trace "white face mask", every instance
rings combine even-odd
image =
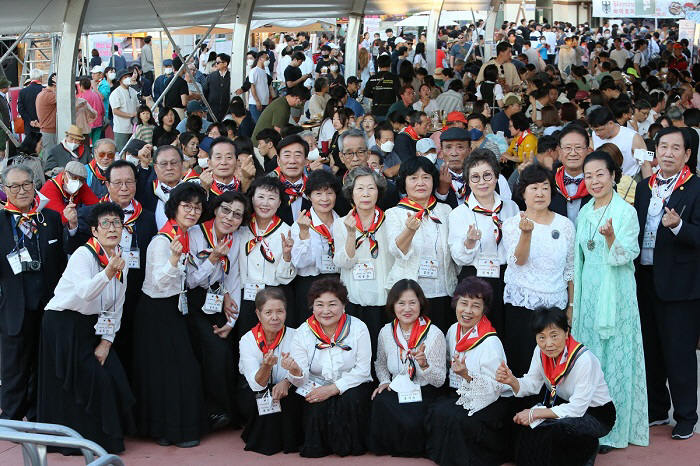
[[[164,68],[164,74],[169,74],[173,73],[173,68],[172,67],[168,67]]]
[[[252,67],[254,63],[254,59],[248,59],[247,61],[247,65],[248,67]]]
[[[128,162],[133,164],[134,165],[138,166],[140,162],[139,158],[133,155],[129,154],[127,154],[125,160]]]
[[[67,193],[72,195],[73,194],[74,194],[79,190],[81,186],[81,182],[78,180],[68,180],[65,184],[65,188]]]
[[[428,152],[429,153],[425,153],[419,154],[422,156],[430,160],[433,164],[436,162],[437,158],[437,154]]]
[[[394,142],[392,141],[386,141],[380,145],[380,148],[383,152],[388,153],[392,152],[392,151],[394,147]]]
[[[375,168],[374,170],[377,174],[381,175],[382,173],[380,168]]]
[[[114,80],[116,77],[116,73],[114,72],[109,72],[111,73],[107,73],[107,78],[110,80]]]
[[[68,149],[72,151],[74,151],[78,146],[79,148],[79,143],[67,142],[65,144]]]
[[[331,71],[336,71],[338,70],[338,66],[336,65],[331,65],[330,68]]]
[[[320,153],[318,148],[313,148],[315,149],[310,150],[308,154],[307,159],[310,161],[314,161],[319,159],[320,157]]]
[[[122,84],[125,86],[130,86],[131,84],[131,78],[129,77],[123,79]]]
[[[198,165],[202,168],[207,168],[208,166],[208,158],[198,158]]]

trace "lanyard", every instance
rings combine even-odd
[[[25,243],[25,239],[28,238],[24,232],[18,227],[18,223],[13,216],[12,221],[12,228],[13,238],[15,243],[15,247],[12,252],[19,250],[20,242],[24,248]],[[39,237],[38,232],[38,226],[36,234],[35,232],[37,250],[39,255],[39,260],[41,260],[41,254]],[[22,239],[18,238],[17,231],[18,230],[22,233]]]
[[[107,318],[113,318],[115,314],[116,310],[117,292],[117,280],[114,276],[111,281],[115,282],[114,283],[113,299],[111,312],[105,311],[103,302],[102,293],[100,293],[100,316],[103,316]]]

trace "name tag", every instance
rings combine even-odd
[[[26,248],[27,247],[24,247],[19,250],[19,255],[21,263],[22,262],[31,262],[32,260],[31,256],[29,252]]]
[[[363,262],[361,263],[357,263],[353,268],[353,280],[375,280],[375,266],[373,262]]]
[[[95,326],[96,331],[96,335],[113,335],[115,332],[116,320],[112,318],[103,317],[99,317],[96,325]]]
[[[460,376],[454,372],[450,372],[449,377],[449,387],[452,388],[457,389],[461,386],[462,382],[464,379]]]
[[[497,254],[481,254],[477,259],[477,263],[476,267],[477,271],[476,277],[492,278],[500,278],[500,265]]]
[[[325,274],[332,273],[337,273],[337,268],[333,261],[333,256],[323,254],[322,257],[321,268],[321,272]]]
[[[398,393],[398,399],[400,404],[407,403],[422,402],[422,396],[421,389],[420,385],[416,385],[416,386],[412,391],[406,392]]]
[[[187,295],[186,291],[181,291],[179,296],[178,307],[179,311],[184,315],[188,315],[188,302]]]
[[[122,257],[126,263],[129,269],[140,269],[140,256],[138,247],[133,249],[123,250]]]
[[[22,267],[20,257],[20,253],[16,251],[10,253],[6,256],[10,266],[15,276],[22,272]]]
[[[302,387],[298,387],[296,390],[296,394],[301,395],[299,396],[305,397],[314,389],[319,386],[319,385],[312,381],[313,380],[308,380]]]
[[[258,291],[265,289],[265,284],[257,282],[246,282],[244,286],[244,293],[243,300],[254,301]]]
[[[645,231],[643,238],[642,248],[647,249],[652,249],[655,247],[656,233],[652,231]]]
[[[427,259],[429,260],[421,260],[419,266],[418,277],[423,278],[430,278],[434,279],[438,277],[438,260]]]
[[[223,307],[224,295],[212,291],[208,291],[202,310],[206,313],[210,313],[213,314],[221,312]]]
[[[274,400],[270,394],[268,389],[264,394],[256,394],[256,402],[258,410],[258,414],[261,416],[281,412],[281,405],[279,400]]]

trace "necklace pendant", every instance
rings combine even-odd
[[[587,247],[589,251],[593,251],[595,248],[595,243],[593,239],[591,239],[587,241]]]

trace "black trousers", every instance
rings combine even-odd
[[[698,422],[697,409],[697,367],[696,350],[700,333],[700,300],[678,301],[663,301],[656,295],[653,276],[653,266],[638,265],[636,269],[637,289],[645,359],[649,405],[649,416],[651,421],[667,418],[672,398],[674,410],[673,416],[678,424],[693,425]],[[670,393],[666,386],[667,379]]]
[[[0,407],[2,411],[0,418],[4,419],[21,420],[26,416],[30,422],[36,421],[37,411],[37,378],[38,356],[41,323],[43,315],[43,310],[31,310],[25,309],[23,325],[19,333],[13,337],[0,332],[0,353],[1,375],[2,384],[0,388]]]

